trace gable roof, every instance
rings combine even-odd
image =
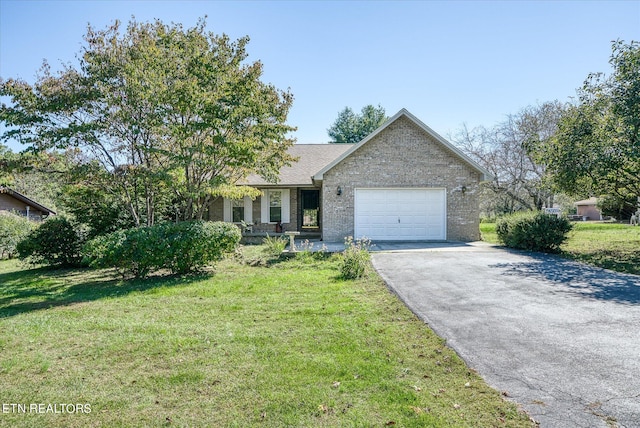
[[[589,197],[591,198],[575,202],[574,205],[579,206],[597,205],[598,200],[597,199],[596,197]]]
[[[423,131],[450,151],[473,169],[474,169],[482,174],[482,180],[488,180],[492,178],[492,174],[487,170],[478,164],[465,154],[458,148],[446,140],[404,108],[386,121],[383,124],[357,144],[350,145],[351,147],[316,173],[313,177],[313,180],[322,180],[324,174],[338,164],[352,153],[362,146],[367,143],[401,117],[405,117],[411,121]]]
[[[354,144],[295,144],[288,149],[288,153],[299,161],[294,161],[290,166],[285,166],[280,170],[278,183],[269,183],[258,175],[252,174],[242,183],[251,186],[290,186],[297,187],[313,185],[312,176],[341,155],[350,148]]]
[[[14,198],[19,200],[32,208],[36,209],[44,213],[49,214],[56,214],[54,211],[42,205],[22,194],[10,188],[6,187],[0,187],[0,194],[6,194]]]

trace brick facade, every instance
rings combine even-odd
[[[478,185],[483,175],[406,117],[401,116],[335,166],[324,173],[322,188],[322,204],[323,208],[322,227],[323,239],[328,242],[342,241],[345,237],[354,235],[354,188],[388,188],[401,187],[446,188],[447,240],[456,241],[471,241],[479,239],[479,205],[477,195]],[[337,187],[342,188],[342,195],[337,195]]]

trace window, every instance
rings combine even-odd
[[[223,203],[223,220],[226,222],[240,223],[244,221],[246,223],[251,224],[253,220],[252,217],[252,205],[253,203],[250,197],[246,197],[243,199],[236,199],[238,200],[224,198]]]
[[[262,197],[261,198],[261,223],[275,223],[280,222],[284,224],[290,223],[290,189],[265,189]]]
[[[269,191],[269,222],[282,222],[282,191]]]
[[[232,221],[235,223],[239,223],[245,220],[245,200],[231,200],[232,214]]]

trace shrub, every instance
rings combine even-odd
[[[45,264],[50,266],[63,267],[80,266],[82,261],[81,250],[84,243],[84,238],[82,233],[65,217],[56,216],[47,220],[31,232],[17,244],[18,257],[23,260],[27,259],[31,262],[37,264]]]
[[[263,240],[263,244],[265,247],[265,251],[268,256],[275,257],[279,257],[286,247],[288,241],[285,237],[279,236],[281,237],[272,237],[267,234]]]
[[[225,253],[234,252],[241,239],[241,232],[237,226],[229,223],[192,221],[193,222],[168,223],[160,226],[161,239],[166,243],[162,246],[168,255],[163,262],[166,268],[170,269],[173,273],[186,273],[196,270],[222,258]]]
[[[566,241],[568,232],[572,229],[572,225],[566,218],[549,215],[542,212],[526,212],[505,216],[499,219],[496,226],[496,231],[499,240],[507,246],[513,248],[533,251],[550,252],[558,252],[561,244]]]
[[[343,278],[348,279],[356,279],[362,277],[365,273],[369,264],[370,256],[369,252],[370,242],[369,240],[365,238],[353,241],[353,237],[347,237],[345,240],[345,249],[341,255],[340,270]]]
[[[191,222],[167,223],[115,232],[105,236],[95,238],[85,246],[86,259],[93,267],[112,267],[123,275],[132,275],[139,278],[146,277],[149,273],[162,269],[167,269],[174,273],[182,274],[194,271],[222,258],[225,253],[234,251],[241,238],[241,231],[232,224],[220,222],[211,222],[193,221]]]
[[[0,214],[0,258],[13,258],[16,254],[16,245],[22,240],[34,229],[34,223],[30,221],[25,217],[20,216],[10,213],[6,213],[4,214]]]

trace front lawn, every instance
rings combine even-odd
[[[563,256],[597,266],[616,271],[640,275],[640,227],[636,227],[625,224],[586,222],[575,222],[573,230],[569,234],[569,238],[561,248]],[[493,243],[499,243],[495,231],[496,223],[481,223],[480,228],[483,240]]]
[[[0,262],[0,400],[4,404],[43,405],[58,413],[21,412],[15,407],[2,406],[0,426],[109,427],[152,426],[325,426],[396,426],[407,427],[496,426],[531,427],[529,418],[482,381],[451,349],[389,292],[375,273],[359,281],[340,280],[335,259],[316,260],[308,257],[252,267],[233,259],[221,262],[214,275],[164,278],[125,282],[113,279],[106,271],[23,269],[14,261]],[[69,413],[68,403],[89,405],[91,413]]]

